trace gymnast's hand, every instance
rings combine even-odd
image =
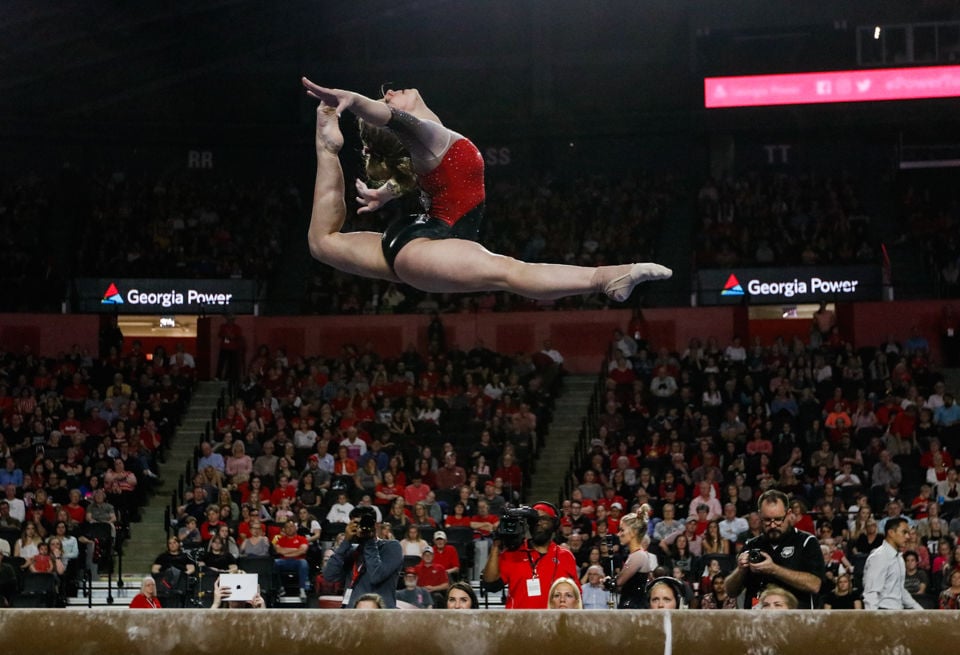
[[[359,178],[356,182],[357,195],[356,200],[361,207],[357,210],[358,214],[374,212],[378,210],[395,197],[387,185],[371,189],[361,180]]]
[[[305,77],[301,77],[301,81],[308,95],[319,100],[328,106],[335,107],[337,116],[342,115],[343,111],[349,109],[354,103],[355,95],[353,92],[337,89],[333,89],[322,87],[314,83]]]

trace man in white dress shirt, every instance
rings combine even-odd
[[[885,526],[885,539],[881,546],[873,550],[866,561],[863,578],[864,591],[863,596],[864,609],[924,609],[904,587],[905,575],[905,565],[900,553],[909,535],[909,526],[905,519],[897,517],[888,519]]]

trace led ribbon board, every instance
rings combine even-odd
[[[923,67],[852,70],[827,72],[704,78],[705,107],[709,109],[739,107],[903,100],[960,97],[960,66]]]

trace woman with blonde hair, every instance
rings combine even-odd
[[[226,458],[225,469],[225,473],[230,480],[234,479],[238,475],[242,474],[248,476],[252,473],[253,461],[245,452],[245,447],[242,441],[236,441],[232,447],[231,456]]]
[[[618,609],[635,609],[642,608],[645,594],[645,588],[649,575],[656,566],[653,557],[646,551],[644,539],[647,534],[647,524],[651,509],[649,505],[643,504],[637,512],[628,514],[620,519],[618,536],[622,547],[629,553],[619,573],[615,578],[619,593]]]
[[[770,584],[760,593],[758,607],[762,610],[793,610],[798,608],[798,599],[789,591],[776,585]]]
[[[140,593],[133,597],[128,608],[137,609],[161,609],[162,605],[157,595],[157,588],[155,579],[151,576],[147,576],[142,579]]]
[[[562,577],[554,581],[549,590],[548,599],[548,609],[583,609],[580,590],[575,581],[570,578]]]

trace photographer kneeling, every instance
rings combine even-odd
[[[375,509],[369,506],[357,506],[349,513],[350,521],[344,529],[345,539],[336,548],[323,569],[323,578],[330,582],[343,582],[345,589],[342,606],[353,608],[360,597],[369,593],[375,593],[382,597],[385,608],[396,608],[396,589],[403,562],[403,553],[399,542],[395,540],[384,540],[377,537],[377,524]]]
[[[531,506],[505,510],[501,518],[482,576],[493,592],[505,586],[508,590],[507,609],[548,609],[548,591],[555,580],[566,577],[578,581],[578,568],[574,557],[569,550],[561,548],[552,540],[559,525],[559,513],[555,506],[546,502],[539,502]]]

